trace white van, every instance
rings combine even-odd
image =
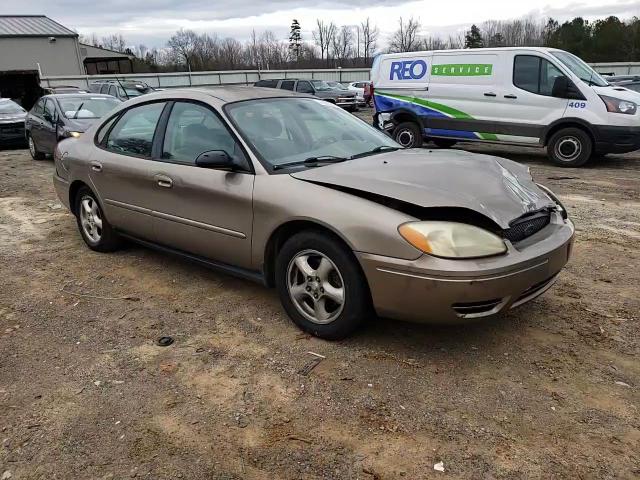
[[[624,153],[640,149],[640,93],[610,85],[590,67],[576,56],[557,48],[503,48],[413,52],[379,55],[374,61],[371,74],[375,108],[374,125],[390,133],[404,147],[417,147],[430,140],[440,147],[448,147],[459,141],[476,141],[547,147],[548,157],[557,165],[574,167],[584,165],[593,154]]]

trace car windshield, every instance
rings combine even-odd
[[[334,90],[323,80],[311,80],[311,82],[315,88],[316,91],[325,91]]]
[[[348,88],[342,84],[338,82],[332,81],[328,82],[326,82],[332,89],[341,90],[348,90]]]
[[[111,97],[74,96],[72,97],[57,98],[58,103],[63,114],[66,118],[73,119],[77,119],[100,118],[117,106],[121,104],[121,102]]]
[[[578,57],[570,53],[563,51],[552,51],[552,55],[562,62],[562,64],[589,86],[593,86],[593,85],[602,87],[608,85],[608,82],[603,79],[598,73]]]
[[[320,158],[347,159],[356,156],[374,154],[373,150],[381,151],[401,147],[389,137],[361,120],[340,108],[320,100],[300,98],[278,98],[245,101],[229,104],[226,110],[232,121],[257,155],[272,168],[291,163]]]
[[[0,114],[17,114],[25,112],[25,110],[17,104],[10,100],[5,101],[0,101]]]

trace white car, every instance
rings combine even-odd
[[[348,90],[356,92],[356,97],[358,104],[364,105],[370,102],[371,98],[365,98],[365,87],[370,86],[371,82],[369,81],[359,81],[357,82],[352,82],[348,84]]]
[[[510,47],[501,48],[414,52],[379,55],[374,61],[371,76],[374,88],[375,125],[390,133],[403,147],[419,147],[424,140],[432,140],[439,146],[450,146],[457,141],[471,141],[547,147],[547,153],[551,161],[559,166],[576,167],[584,164],[595,154],[631,152],[640,149],[640,93],[611,85],[581,59],[566,51],[550,48]]]

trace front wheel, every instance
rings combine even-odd
[[[339,340],[352,334],[372,313],[370,295],[366,280],[353,254],[340,242],[329,235],[315,231],[304,231],[293,236],[284,244],[276,260],[276,286],[283,306],[288,315],[301,329],[326,340]]]
[[[393,137],[396,142],[406,148],[417,148],[422,146],[423,140],[421,131],[418,125],[413,122],[402,122],[393,130]]]
[[[555,164],[562,167],[579,167],[583,165],[590,159],[593,148],[593,142],[588,134],[584,131],[578,128],[564,128],[553,134],[549,141],[547,148],[547,154],[550,160]]]

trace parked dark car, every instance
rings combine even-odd
[[[119,105],[120,101],[110,95],[92,94],[86,93],[82,94],[64,94],[48,95],[41,97],[27,115],[24,125],[25,134],[31,155],[36,160],[42,159],[48,154],[52,154],[57,143],[64,138],[80,136],[89,126]]]
[[[18,145],[24,143],[25,119],[27,112],[19,105],[10,99],[4,98],[0,98],[0,147]]]
[[[144,82],[132,81],[128,80],[124,81],[110,80],[98,80],[90,85],[89,89],[91,93],[96,93],[107,94],[117,98],[123,101],[143,95],[155,91],[155,89]]]
[[[76,86],[53,86],[49,87],[44,87],[43,90],[45,95],[55,94],[76,93],[88,93],[87,89],[82,89]]]
[[[275,88],[293,91],[300,93],[313,95],[337,105],[350,111],[357,110],[356,92],[338,90],[332,87],[323,80],[287,79],[270,79],[268,80],[260,80],[253,85],[257,87]]]

